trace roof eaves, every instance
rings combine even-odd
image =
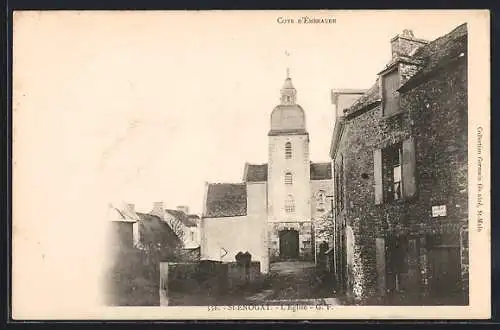
[[[330,152],[330,156],[333,160],[336,156],[337,151],[338,149],[339,143],[341,139],[344,128],[344,123],[346,119],[344,117],[340,117],[339,119],[338,117],[335,123]]]
[[[249,163],[247,162],[245,162],[243,174],[243,180],[241,181],[246,182],[247,182],[248,171]]]
[[[372,109],[382,102],[380,98],[377,99],[370,102],[366,103],[345,115],[346,119],[350,119],[349,120],[358,116]]]
[[[437,65],[429,70],[423,73],[418,73],[412,77],[396,91],[401,92],[406,92],[418,86],[427,79],[431,77],[445,69],[466,59],[467,55],[466,56],[465,51],[461,57],[461,55],[442,61]]]

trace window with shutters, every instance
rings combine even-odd
[[[292,146],[291,142],[286,142],[285,147],[285,158],[287,159],[291,159],[292,157]]]
[[[382,77],[382,99],[383,115],[388,116],[396,113],[400,111],[399,100],[399,93],[397,90],[400,86],[400,78],[398,69],[388,73]]]
[[[285,180],[284,178],[285,184],[290,185],[294,182],[293,181],[292,173],[288,172],[286,173],[285,174]]]
[[[384,199],[389,202],[401,199],[402,185],[402,169],[401,171],[402,163],[402,148],[400,143],[387,147],[383,152],[383,157],[384,165],[383,163],[384,177]]]
[[[384,202],[390,202],[402,199],[408,200],[416,196],[417,192],[416,171],[415,143],[412,137],[402,142],[392,145],[384,149],[378,149],[374,150],[374,177],[375,199],[375,204],[380,204]]]
[[[289,195],[288,195],[285,201],[285,212],[288,213],[294,213],[295,211],[295,205],[293,196],[291,194]]]

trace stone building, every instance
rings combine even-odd
[[[250,252],[253,260],[260,261],[263,273],[268,271],[269,262],[290,259],[315,260],[315,248],[320,240],[327,240],[321,227],[327,226],[326,219],[331,210],[329,198],[332,194],[331,163],[311,163],[309,156],[309,134],[306,128],[306,118],[304,109],[296,102],[297,92],[292,83],[291,77],[287,77],[281,91],[280,104],[272,110],[268,138],[268,164],[245,164],[242,183],[223,183],[207,184],[206,187],[201,229],[202,233],[202,258],[233,262],[237,252]]]
[[[375,84],[336,118],[331,150],[334,168],[335,212],[335,269],[340,288],[359,303],[377,303],[371,297],[381,298],[386,303],[425,303],[465,304],[468,296],[468,209],[467,168],[468,164],[467,53],[467,28],[465,23],[442,37],[430,42],[415,38],[412,32],[407,30],[391,39],[392,57],[389,63],[378,75]]]
[[[153,203],[153,208],[150,212],[150,214],[155,215],[167,223],[181,240],[184,249],[196,249],[200,247],[200,240],[201,240],[199,228],[199,216],[189,213],[189,206],[179,206],[175,209],[166,209],[162,201]]]
[[[133,204],[120,203],[119,205],[109,203],[106,216],[107,226],[106,230],[108,246],[114,252],[133,248],[139,239],[139,223],[140,219],[136,212]]]

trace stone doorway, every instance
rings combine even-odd
[[[299,258],[299,231],[292,229],[287,229],[279,232],[280,256],[280,260],[295,260]]]

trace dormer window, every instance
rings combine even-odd
[[[389,116],[396,113],[400,111],[399,94],[397,90],[400,86],[400,79],[399,72],[397,69],[385,74],[382,78],[382,98],[383,116]]]

